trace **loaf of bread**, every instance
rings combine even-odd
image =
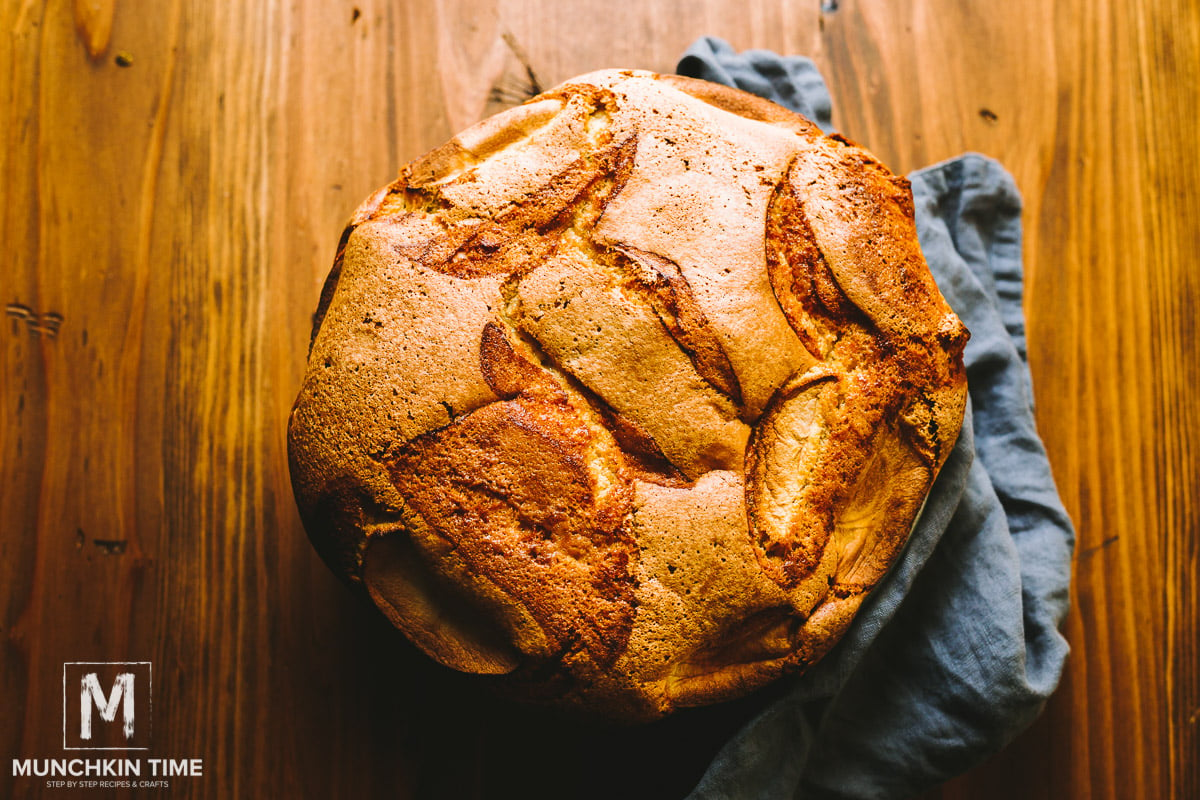
[[[289,455],[296,498],[309,536],[331,568],[365,591],[395,626],[431,657],[459,671],[490,675],[516,695],[626,720],[654,719],[675,709],[731,699],[815,662],[842,636],[869,591],[896,560],[962,422],[966,392],[962,353],[968,334],[936,289],[917,243],[910,187],[864,150],[763,99],[702,81],[635,71],[589,73],[478,124],[416,161],[357,210],[343,236],[317,311],[307,372],[288,425]]]

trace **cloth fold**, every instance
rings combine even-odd
[[[792,798],[906,798],[963,772],[1003,747],[1034,719],[1058,684],[1068,649],[1059,627],[1067,611],[1074,531],[1058,495],[1033,418],[1033,392],[1027,363],[1022,305],[1021,200],[1013,180],[997,161],[973,153],[911,173],[918,236],[929,266],[946,299],[973,334],[965,353],[970,397],[962,434],[935,483],[901,558],[869,596],[847,635],[826,657],[794,682],[787,694],[745,725],[721,750],[690,797],[694,800]],[[738,54],[724,41],[707,36],[692,45],[679,62],[678,73],[743,88],[803,114],[832,132],[832,102],[821,75],[810,59],[755,50]]]

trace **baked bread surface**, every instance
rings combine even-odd
[[[365,590],[392,622],[430,656],[457,670],[492,675],[528,698],[635,721],[738,696],[816,661],[842,636],[866,595],[897,557],[961,425],[967,389],[961,355],[968,333],[938,292],[917,244],[910,187],[862,149],[765,100],[714,84],[640,71],[590,73],[476,125],[404,169],[400,178],[361,205],[346,230],[317,311],[308,368],[288,426],[294,492],[309,535],[332,568]]]

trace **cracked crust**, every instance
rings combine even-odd
[[[529,698],[634,721],[735,697],[818,660],[844,633],[863,599],[898,556],[934,478],[957,437],[965,404],[964,329],[932,282],[917,243],[909,185],[845,138],[823,136],[809,121],[757,97],[714,84],[642,72],[591,73],[475,126],[412,164],[359,208],[343,236],[315,318],[308,370],[289,423],[289,455],[297,500],[311,540],[334,570],[365,591],[394,624],[433,658],[462,671],[485,674]]]

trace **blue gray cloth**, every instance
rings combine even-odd
[[[785,696],[750,721],[721,750],[690,797],[694,800],[798,798],[906,798],[963,772],[1004,746],[1035,718],[1058,683],[1069,647],[1058,629],[1067,610],[1074,531],[1058,495],[1035,424],[1022,309],[1021,200],[1011,176],[995,161],[975,153],[911,173],[919,240],[939,288],[972,333],[965,353],[970,399],[962,433],[934,486],[901,558],[869,596],[847,635],[829,655],[796,681]],[[679,63],[679,73],[743,88],[805,114],[828,131],[832,130],[830,95],[811,60],[757,50],[738,54],[721,39],[703,38],[692,45]]]

